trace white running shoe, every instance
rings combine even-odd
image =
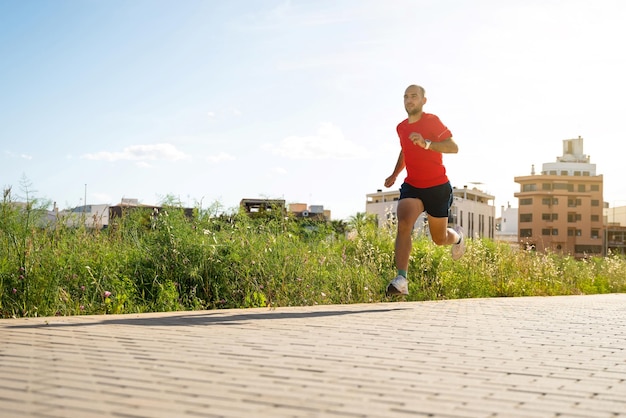
[[[409,295],[408,288],[408,281],[403,275],[399,275],[391,281],[387,287],[386,291],[387,295]]]
[[[465,244],[465,240],[462,227],[455,225],[454,230],[460,235],[460,242],[452,245],[451,250],[452,260],[458,260],[464,255],[466,248]]]

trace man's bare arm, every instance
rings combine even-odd
[[[405,164],[404,155],[402,151],[400,151],[396,165],[392,174],[392,175],[387,178],[384,183],[385,187],[390,187],[395,183],[397,176],[401,173],[405,166]]]
[[[429,148],[430,150],[442,153],[452,153],[450,154],[458,153],[458,146],[455,142],[452,137],[451,137],[443,141],[436,142],[432,142]]]

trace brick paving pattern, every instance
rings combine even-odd
[[[0,417],[25,417],[365,417],[504,417],[508,418],[561,417],[595,418],[626,416],[626,294],[582,296],[482,299],[237,310],[183,312],[133,315],[0,319]]]

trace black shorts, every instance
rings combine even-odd
[[[450,182],[448,182],[441,185],[428,188],[416,188],[407,183],[403,183],[400,189],[400,200],[406,198],[416,198],[421,200],[424,206],[425,211],[431,216],[436,217],[448,217],[450,208],[453,201],[453,197],[452,188]]]

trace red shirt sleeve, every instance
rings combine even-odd
[[[433,115],[429,115],[431,120],[429,124],[431,127],[431,132],[432,138],[426,138],[436,142],[445,140],[452,137],[452,133],[440,120],[437,116]]]

